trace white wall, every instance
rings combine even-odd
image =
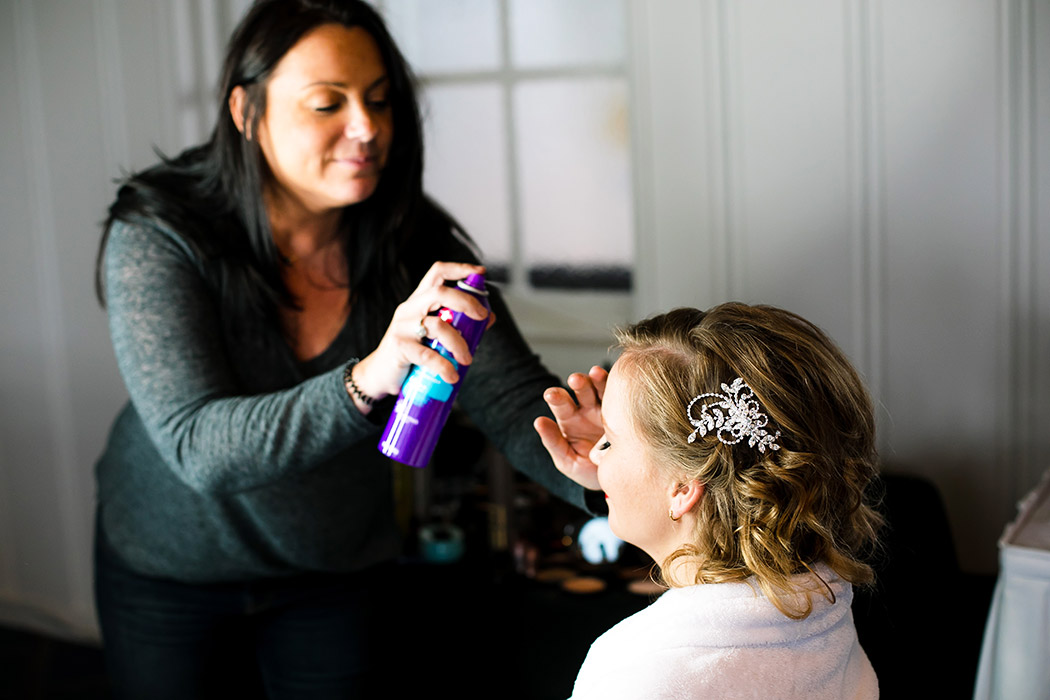
[[[105,209],[115,194],[113,178],[154,161],[153,146],[172,152],[199,139],[212,115],[200,113],[218,70],[217,39],[209,44],[205,27],[224,17],[225,5],[205,0],[0,0],[0,123],[0,285],[0,596],[0,618],[76,636],[95,636],[91,581],[91,556],[94,497],[93,463],[100,453],[111,422],[126,397],[109,345],[105,316],[93,296],[93,266]],[[209,71],[205,82],[182,65]]]
[[[1050,5],[1039,0],[749,0],[633,0],[638,255],[636,317],[683,303],[703,307],[731,298],[780,304],[814,319],[839,341],[865,374],[880,405],[881,449],[887,465],[933,478],[947,500],[961,558],[970,570],[994,570],[997,538],[1019,499],[1050,463],[1050,304]],[[151,163],[154,144],[171,153],[204,134],[222,31],[245,3],[219,0],[0,0],[0,245],[0,618],[90,637],[94,632],[90,576],[93,464],[123,395],[91,279],[100,222],[119,171]],[[544,347],[604,348],[588,328],[582,346],[568,327],[563,338],[543,337]]]
[[[929,476],[945,495],[962,565],[971,570],[994,570],[997,539],[1017,503],[1050,465],[1050,121],[1050,4],[1034,0],[908,0],[704,1],[666,0],[635,5],[635,27],[647,39],[638,60],[644,93],[638,95],[639,253],[637,315],[684,303],[703,307],[731,298],[786,306],[814,320],[836,338],[866,376],[879,406],[880,449],[886,468]]]

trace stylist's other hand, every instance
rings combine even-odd
[[[484,274],[485,267],[464,263],[436,262],[423,277],[415,291],[395,309],[390,323],[377,348],[354,367],[353,378],[359,389],[368,396],[378,399],[398,392],[412,365],[419,365],[434,372],[450,384],[459,380],[455,365],[428,346],[429,339],[435,339],[448,349],[459,364],[468,365],[473,361],[466,342],[460,333],[448,323],[431,314],[444,307],[461,312],[476,320],[488,319],[490,327],[496,318],[475,297],[455,287],[445,286],[445,282],[462,280],[472,273]],[[419,337],[420,324],[426,329],[426,337]]]
[[[557,468],[568,477],[586,488],[594,490],[600,489],[597,479],[597,466],[589,459],[589,453],[604,433],[601,420],[601,400],[605,390],[608,372],[595,365],[588,374],[574,373],[568,377],[567,384],[575,395],[576,400],[562,387],[553,387],[545,390],[544,397],[555,418],[539,417],[534,422],[534,427]]]

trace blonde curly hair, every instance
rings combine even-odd
[[[790,579],[822,562],[844,580],[857,585],[873,581],[873,570],[862,560],[875,544],[882,520],[870,504],[870,488],[877,478],[872,402],[859,376],[840,349],[820,329],[798,315],[776,307],[726,303],[705,311],[683,307],[616,331],[622,353],[617,365],[627,378],[628,406],[634,425],[660,465],[680,479],[702,483],[706,489],[695,509],[697,520],[691,543],[673,553],[660,567],[670,585],[739,581],[754,577],[764,593],[783,614],[795,619],[806,618],[813,608],[809,594],[800,596]],[[780,429],[779,450],[760,452],[743,441],[735,445],[722,444],[713,433],[688,443],[693,428],[686,416],[686,405],[698,394],[718,391],[738,377],[744,379],[770,419],[770,433]],[[700,565],[694,581],[674,581],[671,564],[685,556]]]

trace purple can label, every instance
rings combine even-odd
[[[379,446],[384,455],[413,466],[425,466],[431,454],[446,420],[454,399],[457,386],[446,382],[430,370],[415,366],[404,383]],[[442,352],[457,368],[462,373],[457,364],[446,352]]]
[[[424,405],[429,401],[435,400],[445,402],[452,398],[454,386],[444,381],[441,377],[429,370],[415,366],[411,372],[402,388],[402,403],[410,403],[416,406]],[[459,371],[459,367],[453,358],[448,357]]]

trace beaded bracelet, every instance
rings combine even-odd
[[[352,375],[352,371],[355,365],[359,363],[360,358],[352,358],[345,367],[343,374],[343,379],[344,385],[348,387],[351,394],[360,401],[367,406],[371,406],[375,399],[363,393],[360,388],[356,385]]]

